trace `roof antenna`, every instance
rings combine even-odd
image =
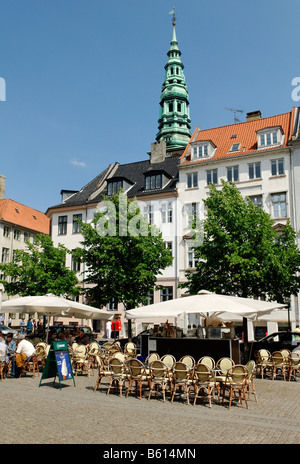
[[[237,123],[242,122],[237,118],[236,113],[243,113],[243,110],[234,109],[230,108],[224,108],[224,109],[232,111],[234,114],[234,122]]]

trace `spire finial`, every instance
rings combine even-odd
[[[173,26],[177,25],[176,24],[175,10],[175,6],[173,6],[173,9],[168,13],[173,15],[172,22]]]

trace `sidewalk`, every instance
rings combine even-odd
[[[140,400],[134,396],[120,397],[114,392],[107,396],[105,387],[93,392],[97,377],[96,372],[93,377],[81,376],[75,377],[76,386],[70,381],[63,382],[61,391],[57,380],[53,387],[53,379],[46,379],[39,385],[41,376],[33,378],[31,373],[20,379],[7,378],[0,382],[1,402],[1,411],[0,440],[1,444],[126,444],[169,445],[224,444],[300,444],[300,381],[266,380],[254,379],[259,403],[255,402],[253,395],[249,401],[249,410],[235,402],[229,411],[227,403],[221,404],[214,402],[211,409],[200,401],[196,406],[188,405],[182,400],[176,400],[172,405],[168,397],[165,403],[158,397],[153,396],[149,402],[145,396]]]

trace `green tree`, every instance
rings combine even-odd
[[[65,294],[72,296],[77,296],[80,290],[75,272],[68,269],[65,265],[66,257],[68,251],[62,244],[55,248],[51,237],[43,234],[36,234],[34,244],[27,241],[25,250],[15,250],[12,262],[8,263],[1,263],[0,268],[4,275],[11,277],[10,281],[5,280],[1,280],[4,286],[6,292],[10,295],[26,296],[31,295],[44,295],[48,293],[52,293],[59,296]]]
[[[89,286],[84,288],[90,305],[103,306],[112,300],[116,303],[123,303],[126,310],[147,302],[147,292],[156,287],[157,276],[168,266],[172,263],[171,252],[166,248],[160,231],[148,223],[140,212],[137,201],[129,202],[127,196],[121,192],[109,199],[104,198],[105,211],[96,213],[93,222],[86,224],[80,221],[83,238],[82,246],[74,252],[74,256],[86,264],[86,273],[84,281]]]
[[[283,303],[287,298],[299,292],[300,284],[299,272],[300,268],[300,254],[296,242],[296,234],[289,222],[280,234],[273,229],[274,223],[266,212],[254,205],[250,199],[244,199],[234,184],[223,181],[223,188],[219,191],[214,185],[210,185],[210,196],[204,201],[207,214],[204,223],[204,233],[202,243],[195,247],[195,255],[198,260],[195,271],[186,271],[187,282],[180,285],[188,288],[191,294],[197,293],[201,288],[223,294],[233,294],[245,297],[262,297],[268,300],[276,300]]]

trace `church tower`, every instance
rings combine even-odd
[[[176,23],[174,9],[173,12],[173,31],[171,45],[167,54],[169,58],[165,67],[165,78],[162,87],[162,91],[160,99],[159,125],[156,137],[157,142],[166,141],[166,149],[169,153],[177,150],[184,149],[189,141],[191,136],[190,128],[190,124],[188,92],[183,71],[184,67],[180,58],[181,54],[178,45],[175,28]]]

